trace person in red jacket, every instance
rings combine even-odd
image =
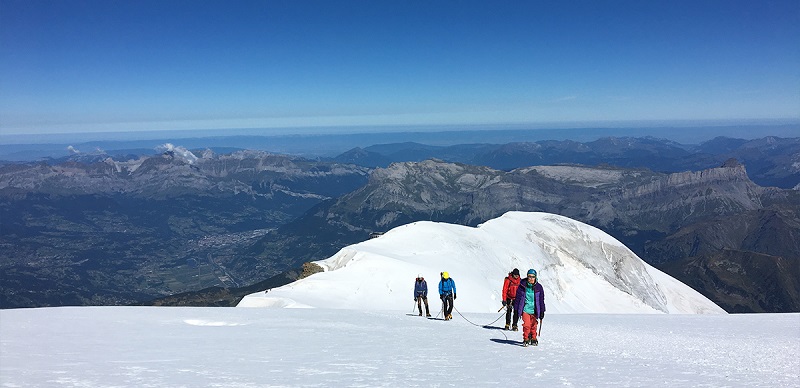
[[[503,304],[506,308],[506,319],[505,330],[509,330],[511,324],[512,314],[513,316],[513,322],[512,331],[518,331],[518,325],[519,315],[513,307],[518,287],[520,283],[520,271],[515,267],[504,280],[503,288],[501,294],[503,298]]]

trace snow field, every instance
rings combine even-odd
[[[430,300],[438,300],[439,272],[447,271],[455,281],[460,309],[465,312],[490,313],[499,309],[503,298],[500,294],[504,279],[513,268],[518,268],[524,276],[529,267],[536,269],[546,296],[547,311],[554,313],[630,313],[643,314],[666,313],[701,313],[724,314],[723,310],[697,292],[645,263],[620,242],[598,229],[564,217],[547,213],[509,212],[476,228],[444,223],[416,222],[394,228],[380,237],[346,247],[331,257],[317,262],[326,271],[271,290],[248,295],[239,303],[238,307],[310,307],[379,310],[404,309],[413,302],[414,280],[420,273],[426,278]]]
[[[502,331],[503,317],[489,327],[473,326],[456,311],[451,322],[421,318],[408,312],[308,309],[176,308],[153,307],[76,307],[0,311],[0,387],[353,387],[504,386],[528,378],[540,386],[700,386],[797,387],[800,372],[800,314],[722,315],[670,315],[550,314],[545,317],[539,347],[520,347],[521,333]],[[494,320],[502,314],[462,313],[467,319],[481,326]],[[436,312],[440,307],[437,299],[430,304]]]

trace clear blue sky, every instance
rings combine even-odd
[[[80,1],[0,0],[0,134],[336,125],[475,124],[583,122],[641,120],[716,120],[800,118],[800,1],[701,1],[313,1]]]

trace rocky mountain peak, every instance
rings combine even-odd
[[[473,166],[456,163],[450,163],[435,159],[430,159],[420,162],[395,163],[384,169],[376,169],[371,175],[370,182],[376,185],[390,187],[389,191],[406,191],[411,193],[454,192],[460,192],[471,191],[495,183],[497,177],[502,176],[502,172],[487,167]]]
[[[723,163],[721,167],[728,168],[734,168],[741,167],[742,165],[737,159],[733,158],[729,158]]]

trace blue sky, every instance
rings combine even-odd
[[[796,1],[462,1],[75,1],[0,0],[0,134],[311,126],[454,125],[631,121],[778,119],[800,119],[800,3]]]

